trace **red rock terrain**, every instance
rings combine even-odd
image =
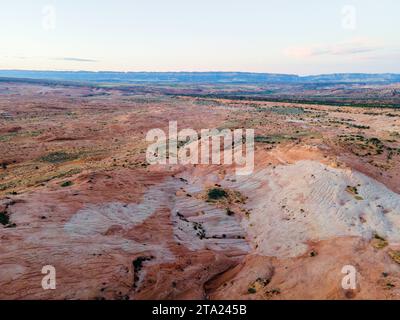
[[[117,89],[51,86],[2,83],[4,93],[0,97],[0,196],[0,299],[398,299],[400,283],[400,168],[400,112],[395,110],[221,100],[151,94],[128,94]],[[256,135],[254,172],[247,176],[236,176],[234,166],[214,165],[149,165],[146,161],[146,133],[153,128],[168,129],[168,121],[178,121],[178,127],[198,130],[205,128],[253,128]],[[342,288],[342,267],[353,264],[357,271],[357,289],[348,291]],[[56,267],[57,290],[43,290],[41,269],[45,264]],[[216,199],[208,197],[211,189],[224,190],[224,195]]]

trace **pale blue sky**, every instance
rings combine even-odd
[[[69,70],[163,71],[242,71],[311,74],[341,72],[400,72],[400,1],[396,0],[242,0],[168,0],[16,0],[0,0],[0,69]],[[353,20],[352,10],[352,5],[356,11]]]

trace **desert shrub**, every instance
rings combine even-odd
[[[375,233],[372,241],[372,245],[377,249],[381,249],[385,248],[388,244],[388,241],[383,237]]]
[[[250,287],[249,289],[248,287],[248,293],[251,294],[255,294],[257,292],[255,288],[254,287]]]
[[[0,212],[0,223],[3,225],[8,225],[10,221],[9,220],[9,216],[5,213],[7,212]]]
[[[389,250],[389,255],[396,263],[400,264],[400,251],[391,250],[390,252]]]
[[[7,212],[2,211],[4,212],[0,212],[0,224],[4,225],[7,228],[15,228],[16,226],[16,224],[11,222],[7,213]]]
[[[221,188],[213,188],[209,190],[207,194],[209,200],[218,200],[223,198],[227,198],[228,195],[226,191]]]
[[[62,183],[61,182],[61,187],[68,187],[73,185],[73,182],[71,181],[66,181]]]

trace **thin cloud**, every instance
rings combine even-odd
[[[83,58],[75,57],[48,57],[28,56],[16,56],[4,55],[0,55],[0,58],[9,59],[29,60],[44,60],[63,61],[82,62],[91,63],[100,62],[99,60]]]
[[[328,55],[335,56],[342,55],[340,56],[368,53],[374,52],[382,48],[371,41],[367,40],[359,39],[354,40],[330,45],[316,45],[306,46],[290,47],[285,49],[284,52],[285,55],[292,58],[308,58],[318,56]]]
[[[18,59],[22,60],[29,59],[29,57],[23,56],[14,56],[5,55],[1,56],[2,58],[7,59]]]
[[[98,62],[98,60],[90,59],[81,58],[73,57],[63,57],[61,58],[54,58],[53,60],[69,61],[78,62],[88,62],[92,63],[94,62]]]
[[[380,54],[376,54],[368,55],[363,58],[366,60],[400,60],[400,50],[398,51],[392,52]]]

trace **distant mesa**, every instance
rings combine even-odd
[[[113,72],[105,71],[100,72],[78,71],[42,71],[20,70],[0,70],[0,78],[16,78],[46,80],[80,81],[99,82],[162,82],[205,83],[339,83],[393,83],[400,82],[400,74],[387,73],[377,74],[351,73],[325,74],[320,75],[302,76],[291,74],[258,73],[240,72]]]

